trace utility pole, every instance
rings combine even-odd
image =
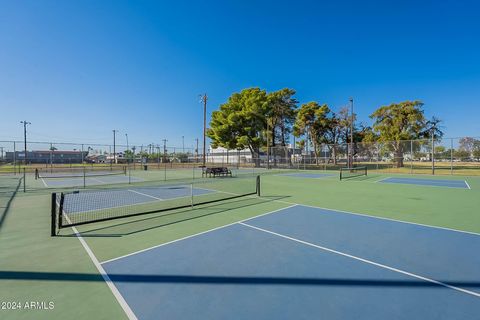
[[[30,125],[31,123],[27,121],[24,120],[24,121],[19,122],[22,123],[24,127],[24,161],[25,167],[27,164],[27,125]]]
[[[354,150],[353,139],[354,121],[354,115],[353,111],[354,109],[353,102],[353,98],[350,98],[351,110],[351,120],[350,127],[351,125],[350,132],[350,163],[349,167],[352,168],[353,166],[353,156]]]
[[[182,153],[186,154],[185,153],[184,138],[184,137],[182,134]]]
[[[206,93],[201,97],[201,101],[203,102],[203,167],[207,166],[206,165],[206,116],[207,102],[208,98]]]
[[[116,154],[116,132],[119,130],[114,130],[116,129],[112,130],[113,132],[113,147],[114,161],[115,165],[117,163]]]
[[[166,143],[168,140],[166,139],[161,140],[163,141],[163,147],[164,151],[163,154],[164,152],[163,161],[161,162],[166,162],[166,155],[167,151],[166,147]]]

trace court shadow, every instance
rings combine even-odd
[[[18,181],[12,192],[12,188],[7,186],[1,188],[5,188],[5,192],[3,189],[2,191],[2,195],[1,193],[0,198],[4,198],[0,202],[1,203],[0,208],[2,211],[0,217],[0,231],[1,229],[3,224],[10,210],[11,204],[17,193],[20,188],[22,181],[22,179],[18,179]],[[3,206],[4,200],[5,199],[7,199],[6,200],[4,205]]]
[[[324,278],[280,277],[252,277],[230,276],[200,276],[184,275],[116,274],[107,274],[113,282],[132,283],[191,284],[223,285],[225,284],[240,285],[254,285],[311,286],[364,287],[432,288],[433,287],[444,288],[448,286],[473,290],[480,290],[480,281],[451,281],[435,280],[435,282],[418,280],[358,279]],[[80,273],[54,272],[14,271],[0,271],[0,280],[56,281],[77,282],[105,282],[101,274]]]
[[[219,202],[214,204],[204,205],[200,205],[197,207],[159,213],[157,214],[154,213],[147,217],[124,218],[128,221],[124,221],[106,226],[96,227],[92,225],[92,229],[82,229],[80,232],[82,237],[121,237],[159,228],[174,224],[226,213],[234,210],[241,209],[286,198],[288,196],[271,196],[267,199],[258,197],[252,198],[246,197],[233,200]],[[76,237],[74,233],[58,235],[62,237]]]

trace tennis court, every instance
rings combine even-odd
[[[480,269],[471,267],[480,265],[480,256],[471,253],[480,250],[480,237],[472,234],[392,221],[298,205],[289,207],[207,232],[103,262],[102,266],[119,291],[134,314],[140,319],[164,318],[169,319],[246,319],[251,318],[274,319],[351,318],[353,314],[361,314],[360,319],[385,319],[398,310],[404,310],[395,317],[401,319],[421,318],[430,320],[440,314],[451,319],[473,319],[480,311]],[[428,257],[424,255],[425,249],[429,251]]]
[[[132,173],[131,177],[143,180],[122,185],[112,184],[50,190],[45,188],[4,201],[6,209],[0,220],[0,285],[9,289],[1,298],[10,301],[37,301],[53,302],[56,308],[35,313],[26,310],[6,312],[8,319],[36,318],[45,319],[77,318],[136,319],[388,319],[395,315],[394,319],[475,319],[480,311],[480,236],[479,198],[480,177],[439,177],[411,176],[410,179],[469,183],[470,188],[427,187],[400,183],[376,183],[388,179],[405,177],[366,172],[359,168],[345,171],[340,181],[338,171],[314,172],[273,171],[262,175],[245,174],[229,177],[146,181],[148,177],[164,177],[165,171],[144,171]],[[2,180],[6,187],[18,188],[19,182]],[[100,177],[100,179],[126,178],[125,174]],[[63,177],[48,179],[54,181],[83,178]],[[311,178],[310,174],[329,175],[324,178]],[[291,177],[292,172],[307,175]]]
[[[446,180],[442,179],[410,178],[406,178],[390,177],[377,181],[378,183],[401,184],[416,185],[423,186],[438,187],[453,188],[470,189],[469,184],[464,180]]]

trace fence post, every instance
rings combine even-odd
[[[26,169],[24,166],[23,171],[23,191],[25,194],[26,190]]]
[[[432,166],[432,175],[435,175],[435,168],[434,151],[434,135],[432,132],[431,145],[431,154],[432,160],[431,158]]]
[[[328,170],[327,169],[327,152],[328,148],[325,147],[325,144],[322,144],[322,148],[324,152],[324,171]]]
[[[13,159],[14,171],[14,175],[16,175],[16,143],[14,140],[13,145],[13,151],[14,149],[13,155]]]
[[[450,160],[451,166],[451,175],[453,175],[453,138],[451,138],[451,150],[450,154],[451,160],[450,158],[451,162]]]
[[[410,140],[411,144],[410,142],[410,149],[411,155],[410,153],[411,159],[411,172],[409,173],[413,174],[413,159],[414,161],[413,156],[414,158],[413,149],[413,140]]]

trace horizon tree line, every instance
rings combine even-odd
[[[316,164],[318,165],[321,145],[326,145],[331,156],[329,160],[336,164],[337,160],[338,146],[342,144],[356,144],[360,142],[381,142],[385,143],[389,151],[394,154],[396,166],[403,167],[403,154],[406,150],[401,142],[407,140],[428,139],[437,140],[443,137],[443,132],[440,125],[442,121],[436,117],[426,119],[423,108],[424,103],[419,100],[409,100],[378,107],[370,116],[373,122],[371,126],[356,121],[357,115],[349,113],[348,107],[342,107],[336,113],[328,104],[312,101],[300,104],[295,97],[296,91],[289,88],[271,92],[256,87],[244,89],[231,95],[226,102],[220,105],[218,110],[212,112],[210,126],[205,134],[211,139],[213,148],[221,147],[240,150],[249,149],[256,159],[256,165],[259,165],[259,155],[261,150],[267,146],[273,148],[280,146],[285,147],[289,142],[291,134],[298,139],[294,147],[312,146]],[[349,130],[353,119],[354,124],[353,141],[350,141]]]

